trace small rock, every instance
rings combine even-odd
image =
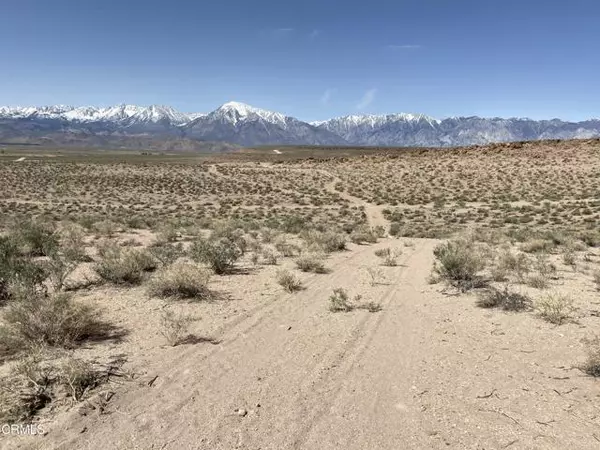
[[[247,415],[248,414],[247,410],[243,408],[238,408],[236,412],[240,417],[243,417]]]

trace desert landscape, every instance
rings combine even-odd
[[[504,143],[452,148],[372,148],[293,146],[235,148],[221,153],[108,151],[8,146],[0,158],[0,424],[35,427],[36,433],[1,432],[2,449],[393,449],[600,449],[600,139]]]

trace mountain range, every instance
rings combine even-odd
[[[50,106],[38,107],[0,107],[0,143],[16,143],[159,149],[164,150],[197,150],[204,149],[225,151],[236,146],[280,145],[373,146],[413,146],[442,147],[544,139],[571,139],[600,137],[600,118],[579,122],[570,122],[557,119],[540,121],[524,118],[509,118],[453,117],[440,120],[421,114],[353,115],[317,122],[306,122],[280,113],[268,111],[237,102],[229,102],[209,113],[182,113],[169,106],[154,105],[147,107],[128,105],[119,105],[105,108],[95,107]]]

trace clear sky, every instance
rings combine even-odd
[[[104,106],[118,103],[170,105],[185,112],[208,112],[230,99],[285,113],[306,120],[318,120],[346,114],[408,112],[425,113],[440,118],[459,115],[553,117],[576,120],[600,116],[600,0],[308,0],[24,0],[4,0],[0,5],[0,105],[34,105],[59,104]]]

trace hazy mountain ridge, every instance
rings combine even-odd
[[[247,146],[274,144],[279,145],[353,145],[376,146],[457,146],[512,141],[548,139],[567,139],[600,137],[600,119],[595,119],[579,122],[568,122],[557,119],[539,121],[523,118],[509,118],[454,117],[441,120],[421,114],[353,115],[310,123],[279,113],[256,108],[242,103],[230,102],[209,113],[182,113],[169,106],[157,105],[146,107],[131,105],[119,105],[108,107],[77,107],[61,105],[38,107],[0,107],[0,141],[10,142],[21,139],[30,141],[44,139],[56,143],[76,141],[93,145],[104,142],[119,146],[119,139],[125,146],[135,142],[135,148],[154,139],[172,142],[186,140],[183,146],[193,148],[193,141],[227,142]],[[169,148],[169,144],[159,146]],[[131,137],[140,137],[137,141]]]

